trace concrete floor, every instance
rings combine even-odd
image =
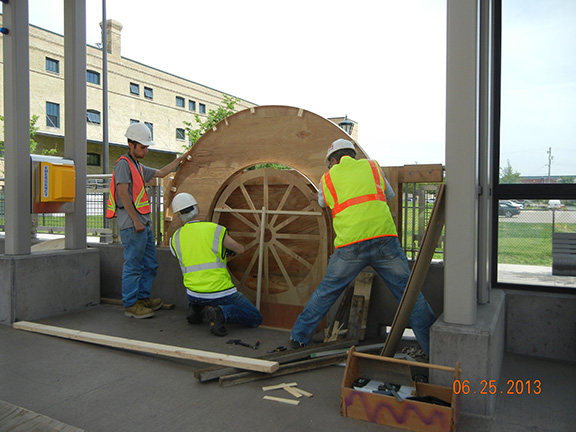
[[[340,416],[339,401],[343,367],[335,366],[228,387],[220,387],[217,382],[201,383],[194,377],[194,370],[208,365],[195,362],[132,352],[27,332],[0,325],[0,400],[90,432],[177,431],[189,430],[220,431],[353,431],[400,431],[392,428]],[[552,432],[573,431],[576,423],[576,364],[508,354],[505,358],[499,388],[506,389],[508,380],[541,380],[541,394],[499,395],[496,412],[492,419],[462,414],[457,431],[476,432]],[[184,319],[185,312],[179,309],[158,311],[153,319],[137,320],[124,317],[122,306],[100,305],[81,313],[60,316],[38,321],[47,324],[115,336],[242,356],[257,356],[280,345],[288,345],[288,332],[264,328],[248,329],[230,326],[228,336],[220,339],[211,335],[206,326],[190,326]],[[262,386],[294,381],[302,388],[314,394],[313,398],[304,398],[298,407],[264,400]],[[260,341],[260,348],[256,350],[226,343],[230,339],[240,339],[249,343]],[[51,425],[37,431],[64,431]],[[0,420],[0,432],[12,430]],[[291,398],[288,394],[280,390],[274,396]]]

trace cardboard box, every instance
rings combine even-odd
[[[418,369],[439,369],[454,374],[454,379],[460,379],[460,371],[458,363],[454,368],[361,353],[357,353],[353,346],[349,351],[341,389],[341,415],[349,417],[418,432],[455,432],[460,412],[460,395],[453,394],[453,388],[413,381],[413,376],[418,373]],[[447,402],[451,405],[446,406],[408,399],[399,401],[393,396],[376,393],[372,393],[353,389],[353,383],[359,378],[363,378],[402,385],[408,385],[416,388],[416,397],[432,396]]]

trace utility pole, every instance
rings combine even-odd
[[[553,158],[551,151],[551,147],[550,146],[547,152],[548,154],[548,165],[547,163],[548,168],[548,172],[547,183],[550,183],[551,169],[551,165]]]

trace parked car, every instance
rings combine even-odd
[[[549,200],[548,203],[548,209],[552,209],[557,210],[562,208],[562,204],[560,200]]]
[[[524,208],[524,204],[515,200],[507,200],[509,201],[505,201],[505,203],[511,205],[520,209],[522,209]]]
[[[505,216],[506,218],[510,218],[515,215],[519,215],[520,213],[520,208],[511,204],[507,202],[500,202],[499,205],[499,210],[498,215],[501,216]]]

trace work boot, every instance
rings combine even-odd
[[[293,339],[290,339],[290,346],[292,349],[296,349],[301,348],[305,346],[307,346],[306,345]]]
[[[201,324],[203,321],[202,312],[203,308],[201,305],[189,303],[187,316],[186,318],[189,323],[190,324],[194,325]]]
[[[205,318],[210,322],[210,332],[217,336],[223,336],[227,335],[227,330],[225,326],[225,318],[223,314],[222,309],[218,306],[214,307],[210,306],[206,306],[204,309]]]
[[[152,311],[156,311],[162,308],[163,304],[164,304],[162,299],[160,298],[153,299],[149,298],[145,298],[147,299],[140,299],[139,301],[144,307],[154,310]]]
[[[138,300],[134,305],[125,308],[125,316],[129,317],[133,317],[138,319],[149,318],[154,316],[154,311],[151,309],[146,307]]]

